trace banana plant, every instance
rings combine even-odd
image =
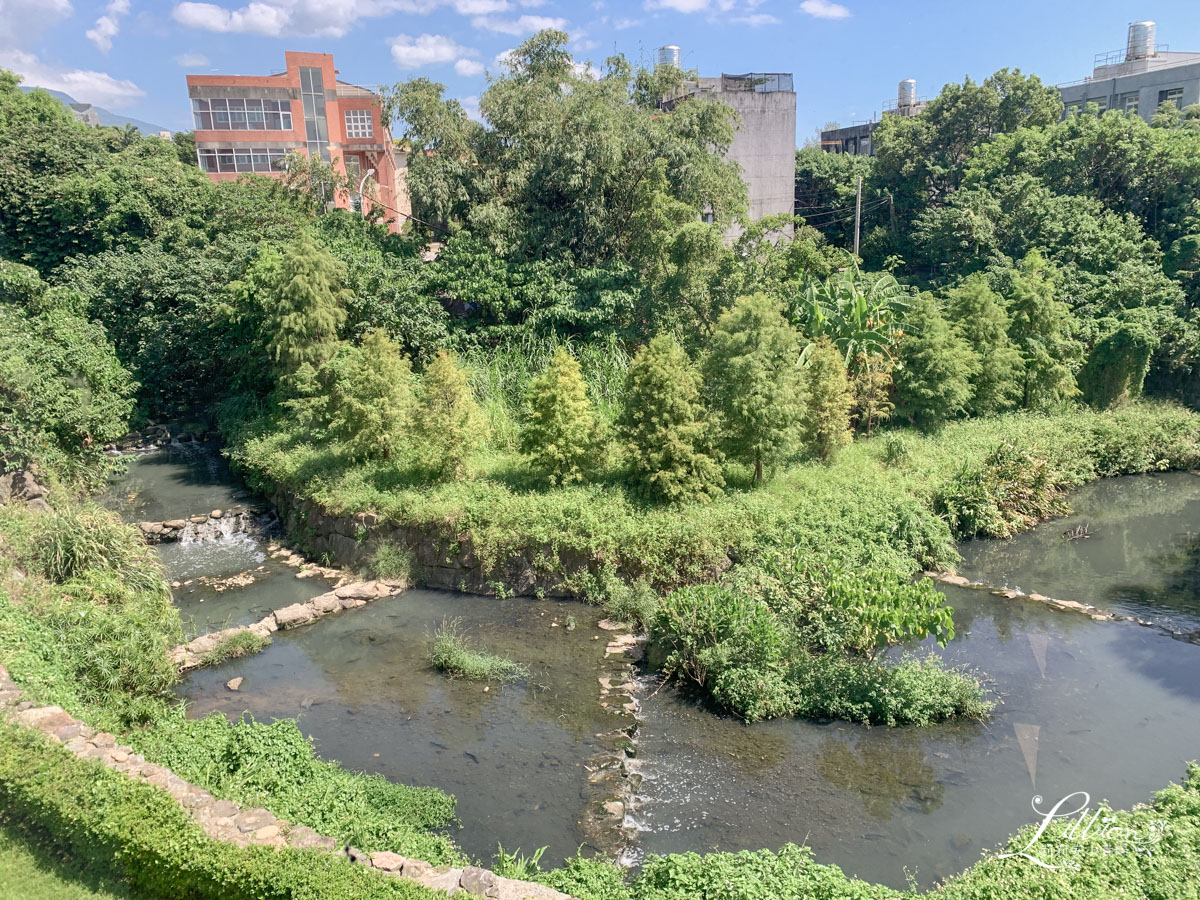
[[[855,263],[823,280],[811,278],[790,305],[790,318],[809,340],[801,360],[806,359],[813,342],[826,337],[842,352],[848,370],[860,355],[893,357],[892,351],[903,331],[903,320],[911,303],[904,289],[891,274],[862,274]]]

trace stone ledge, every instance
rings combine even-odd
[[[338,849],[338,842],[305,826],[296,826],[263,808],[243,809],[232,801],[215,799],[208,791],[188,783],[160,765],[148,764],[131,748],[118,745],[113,735],[95,731],[56,706],[39,706],[20,699],[22,692],[0,665],[0,716],[53,740],[61,742],[60,731],[73,729],[72,737],[63,746],[80,759],[92,759],[131,778],[165,789],[210,838],[239,846],[283,847],[341,854],[384,875],[404,878],[455,896],[460,893],[497,900],[574,900],[570,896],[539,884],[508,879],[480,867],[436,867],[422,860],[409,859],[387,851],[367,855],[352,848]]]
[[[203,666],[203,657],[223,642],[241,632],[251,632],[263,638],[277,631],[303,626],[346,609],[361,607],[374,600],[399,594],[408,589],[407,582],[395,580],[385,582],[372,580],[343,585],[302,603],[297,603],[274,611],[256,623],[205,634],[172,649],[169,654],[171,661],[183,672]]]

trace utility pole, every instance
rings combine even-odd
[[[861,174],[857,179],[854,233],[854,255],[858,257],[859,251],[860,239],[861,217],[862,181]]]

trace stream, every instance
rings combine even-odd
[[[810,845],[816,858],[863,878],[904,889],[908,872],[921,887],[960,871],[1036,816],[1030,806],[1035,793],[1052,803],[1076,790],[1125,808],[1184,775],[1186,761],[1200,757],[1200,648],[1134,622],[1096,622],[1087,616],[981,590],[941,586],[955,612],[956,639],[943,649],[930,642],[912,648],[985,673],[1002,702],[988,722],[893,729],[791,719],[745,726],[644,679],[636,770],[644,777],[630,816],[638,831],[633,860],[652,853],[773,848],[791,842]],[[456,795],[462,827],[451,832],[467,853],[489,861],[500,839],[508,852],[549,847],[542,863],[553,865],[585,843],[586,766],[614,721],[600,706],[597,674],[607,635],[596,627],[599,611],[582,603],[494,598],[417,589],[279,635],[265,652],[188,675],[178,689],[196,715],[296,717],[323,757],[410,784],[433,785]],[[1184,472],[1106,480],[1082,488],[1070,497],[1075,513],[1009,540],[964,543],[962,573],[975,581],[1089,603],[1178,631],[1200,629],[1200,477]],[[186,628],[197,632],[244,622],[328,590],[329,585],[272,562],[255,539],[243,534],[212,541],[159,545]],[[208,448],[175,449],[132,459],[128,473],[110,488],[107,501],[131,520],[182,517],[248,500],[235,480]],[[450,680],[425,661],[434,628],[453,617],[475,643],[525,663],[533,672],[527,681],[503,686]],[[221,590],[203,580],[253,572],[254,582]],[[1084,524],[1090,536],[1070,541],[1062,534]],[[236,694],[224,687],[236,675],[246,679]]]

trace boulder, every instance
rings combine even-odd
[[[273,616],[277,625],[281,629],[296,627],[311,622],[315,617],[313,609],[305,604],[297,603],[274,612]]]

